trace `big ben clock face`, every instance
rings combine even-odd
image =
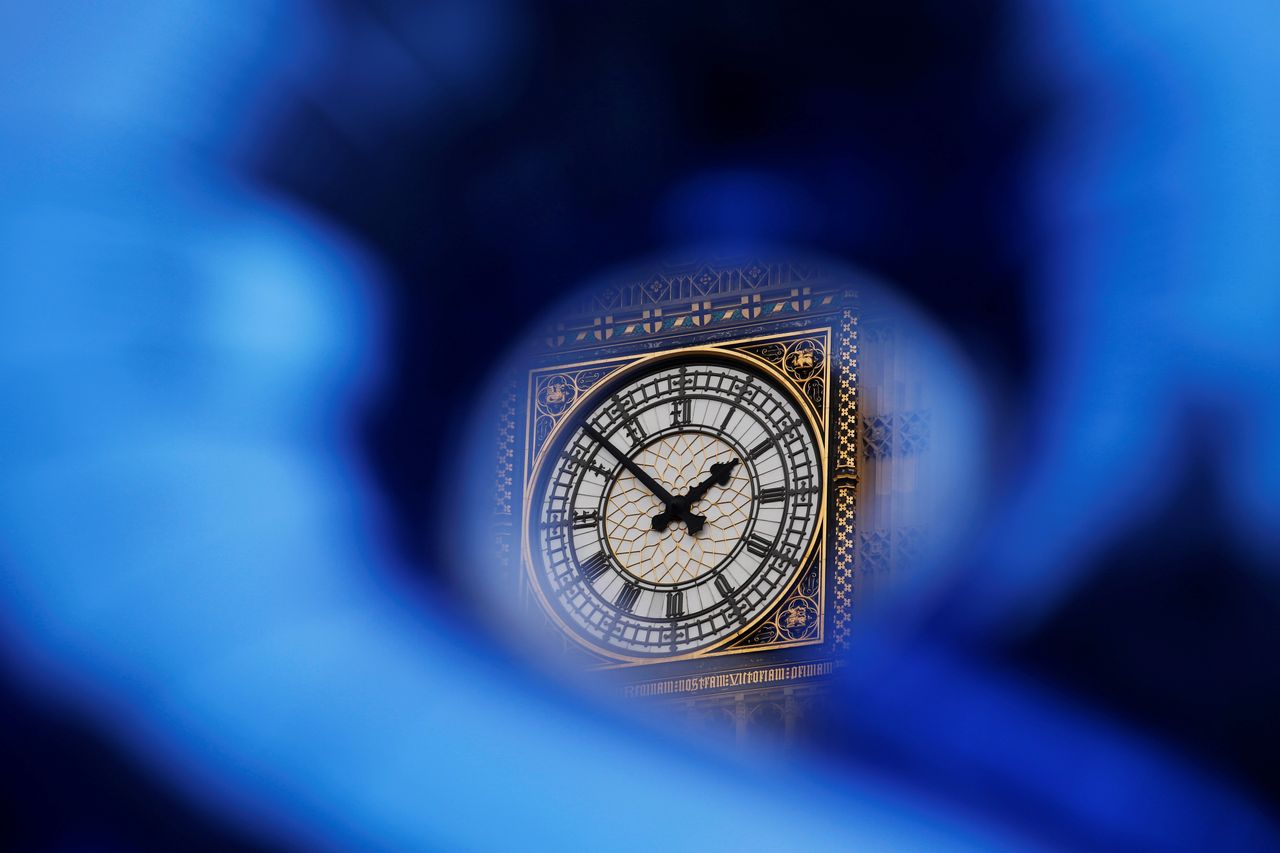
[[[618,660],[637,661],[688,656],[716,649],[754,626],[789,589],[816,545],[824,503],[824,448],[816,421],[788,383],[768,365],[747,356],[708,348],[646,358],[614,374],[579,399],[549,439],[533,473],[526,511],[526,562],[533,588],[556,621],[572,636],[596,652]]]

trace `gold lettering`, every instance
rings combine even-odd
[[[763,684],[829,675],[835,670],[834,662],[824,661],[815,663],[795,664],[708,675],[680,677],[639,684],[623,686],[623,695],[628,698],[687,693],[695,693],[703,691]]]

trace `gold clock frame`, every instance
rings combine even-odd
[[[606,661],[597,668],[641,667],[823,644],[826,639],[827,607],[828,509],[837,484],[828,450],[832,441],[832,401],[828,396],[836,366],[831,344],[834,330],[829,326],[817,326],[800,331],[747,337],[708,344],[676,347],[659,352],[581,361],[531,370],[528,378],[524,476],[522,494],[520,559],[523,567],[520,578],[532,590],[539,609],[563,634],[591,654]],[[638,372],[667,361],[682,361],[703,356],[733,359],[772,378],[800,407],[815,438],[821,484],[817,522],[799,566],[792,577],[749,623],[706,648],[677,655],[653,657],[632,656],[597,645],[566,624],[547,599],[534,572],[529,520],[533,509],[532,500],[547,457],[547,449],[556,445],[574,414],[595,403],[598,390],[625,373]],[[734,647],[770,619],[778,619],[783,605],[795,597],[798,585],[812,572],[817,572],[814,630],[803,636]],[[569,378],[588,370],[594,378],[585,388],[574,384],[572,401],[560,408],[553,426],[541,440],[535,440],[535,424],[540,410],[539,379],[551,376]],[[811,367],[814,349],[820,349],[824,400],[819,407],[805,387],[806,382],[787,368],[787,354],[807,353]],[[782,345],[782,366],[751,350]],[[836,501],[836,509],[852,510],[852,503]],[[810,349],[787,349],[801,343],[812,345]],[[563,388],[554,393],[564,396]]]

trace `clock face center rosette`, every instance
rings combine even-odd
[[[707,518],[704,528],[695,535],[681,522],[673,522],[667,530],[653,530],[652,517],[664,509],[663,503],[632,474],[624,470],[610,488],[605,501],[604,525],[607,541],[619,565],[639,581],[653,585],[674,587],[692,582],[714,571],[733,551],[742,540],[750,524],[753,495],[752,478],[746,466],[739,464],[733,468],[726,485],[716,485],[705,497],[691,506],[692,511]],[[703,479],[713,464],[740,459],[742,453],[718,436],[705,432],[693,430],[663,436],[637,452],[634,459],[673,495],[683,495]]]

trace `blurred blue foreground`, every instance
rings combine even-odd
[[[417,849],[929,849],[1014,847],[1280,849],[1272,796],[1130,720],[1109,715],[989,652],[1036,629],[1100,568],[1110,550],[1174,499],[1194,459],[1213,471],[1194,517],[1221,527],[1236,562],[1273,590],[1280,550],[1280,111],[1274,99],[1280,12],[1272,3],[1030,3],[1010,8],[1009,79],[1034,79],[1065,97],[1026,171],[1032,335],[1039,358],[997,502],[948,582],[866,631],[821,732],[831,749],[805,759],[725,754],[567,695],[505,659],[473,631],[447,588],[413,583],[361,439],[361,418],[392,369],[392,262],[322,215],[254,176],[251,168],[290,104],[347,75],[339,60],[353,4],[56,2],[0,10],[0,620],[8,691],[41,714],[71,714],[207,821],[261,846]],[[530,10],[449,2],[412,15],[391,3],[419,50],[375,40],[358,64],[381,99],[352,99],[333,124],[373,132],[415,105],[441,121],[463,108],[509,109],[518,97],[497,83],[537,35]],[[725,229],[809,228],[820,217],[799,201],[782,223],[726,215]],[[1279,639],[1274,622],[1259,644],[1240,649],[1234,667],[1271,667]],[[695,212],[756,190],[700,183]],[[447,441],[449,411],[467,402],[461,387],[424,443]],[[23,827],[56,838],[38,812],[24,812]],[[1174,666],[1156,650],[1144,663],[1154,671]],[[12,770],[5,789],[22,790],[30,776]],[[458,335],[440,323],[423,336]],[[81,773],[73,760],[50,775]],[[1204,420],[1221,425],[1206,443]]]

